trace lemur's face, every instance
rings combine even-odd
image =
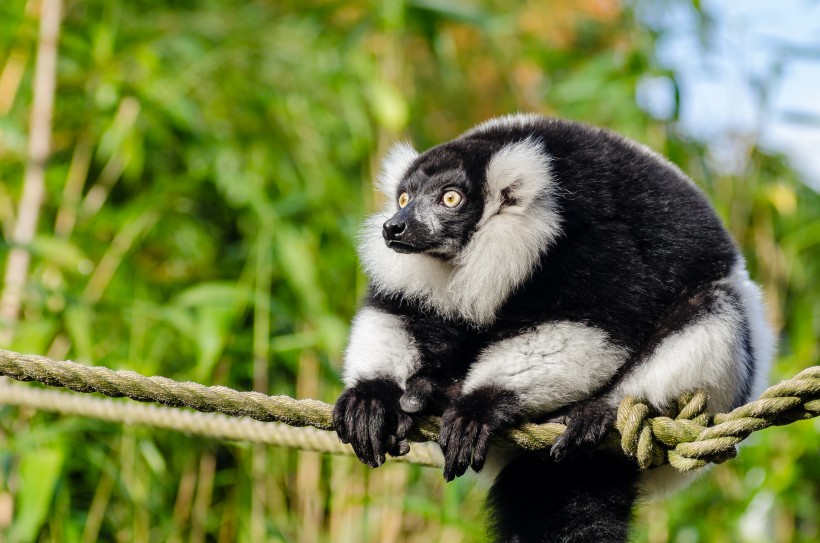
[[[453,259],[468,242],[483,211],[483,200],[481,196],[480,183],[473,182],[463,168],[461,158],[455,153],[446,149],[437,148],[421,156],[398,186],[395,197],[396,213],[384,223],[382,234],[388,247],[399,253],[422,253],[446,260]]]

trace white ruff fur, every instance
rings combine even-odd
[[[628,356],[627,350],[613,344],[605,332],[597,328],[574,322],[561,321],[547,323],[536,326],[532,330],[496,343],[483,350],[471,366],[463,385],[462,393],[466,394],[483,386],[492,386],[514,392],[527,414],[533,416],[549,413],[561,407],[590,397],[612,377]]]
[[[380,176],[380,189],[385,191],[389,199],[384,211],[369,218],[364,224],[359,251],[365,270],[377,290],[386,295],[403,295],[448,318],[460,318],[479,326],[492,324],[498,310],[515,288],[530,277],[543,253],[561,233],[559,214],[554,202],[548,157],[538,142],[529,139],[506,146],[493,156],[486,170],[485,208],[474,235],[457,258],[448,262],[422,254],[399,254],[386,247],[381,235],[382,225],[396,210],[395,193],[396,187],[417,155],[404,146],[389,153]],[[504,201],[503,190],[510,200]]]
[[[350,388],[360,381],[384,377],[392,378],[404,389],[407,380],[420,365],[420,357],[412,339],[406,330],[406,324],[401,317],[366,307],[359,311],[353,321],[348,344],[344,357],[343,374],[343,383]]]
[[[382,161],[381,169],[377,178],[377,188],[386,196],[391,203],[396,196],[396,191],[399,184],[406,173],[408,168],[419,155],[417,151],[407,142],[400,142],[393,145]]]

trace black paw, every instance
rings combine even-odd
[[[501,429],[516,424],[521,418],[517,400],[513,393],[493,388],[482,388],[459,398],[444,413],[441,423],[441,430],[439,440],[445,458],[444,477],[448,482],[464,474],[469,466],[476,471],[480,471],[486,460],[490,436]]]
[[[602,400],[590,400],[573,406],[563,415],[554,421],[565,423],[567,427],[565,432],[557,438],[550,450],[550,455],[557,461],[592,453],[600,444],[609,431],[614,427],[617,410]]]
[[[412,425],[412,419],[399,407],[399,399],[403,392],[396,382],[388,379],[374,379],[361,382],[343,392],[336,402],[333,413],[333,425],[341,441],[351,444],[359,460],[371,467],[378,467],[384,463],[386,452],[396,457],[407,453],[410,447],[405,438]]]

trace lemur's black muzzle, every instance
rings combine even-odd
[[[392,217],[384,223],[382,233],[387,246],[393,250],[400,253],[416,253],[422,250],[418,242],[416,228],[411,227],[418,224],[412,219],[410,213],[413,204],[412,202],[407,206],[400,210]]]

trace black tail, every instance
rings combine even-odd
[[[497,478],[489,493],[488,502],[491,532],[498,543],[559,543],[602,542],[611,543],[626,542],[632,507],[638,496],[637,486],[638,472],[636,466],[623,456],[599,452],[590,458],[570,459],[556,463],[547,457],[525,454],[508,464]]]

